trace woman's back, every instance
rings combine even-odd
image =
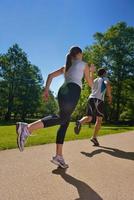
[[[67,83],[71,83],[69,82],[74,83],[75,83],[81,87],[82,87],[82,80],[84,72],[84,70],[86,63],[84,61],[78,60],[74,60],[72,63],[71,67],[69,68],[67,72],[65,72],[65,82]]]

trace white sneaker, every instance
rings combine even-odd
[[[69,167],[69,165],[65,163],[64,158],[61,156],[56,156],[52,158],[51,162],[58,166],[60,166],[60,167],[65,169]]]
[[[16,125],[17,141],[17,144],[20,151],[23,151],[24,149],[24,147],[26,140],[30,133],[29,132],[27,126],[29,125],[27,123],[19,122],[17,122]]]

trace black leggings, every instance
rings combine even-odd
[[[59,113],[59,115],[53,115],[46,117],[45,117],[41,120],[44,125],[44,127],[48,127],[56,125],[60,125],[59,130],[58,128],[56,143],[59,144],[63,144],[65,136],[66,131],[69,125],[71,115],[73,112],[78,102],[80,96],[81,90],[80,86],[74,83],[64,83],[59,90],[58,95]]]

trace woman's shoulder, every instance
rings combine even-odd
[[[86,62],[82,60],[81,62],[83,65],[87,65],[87,63]]]
[[[81,60],[79,63],[80,66],[84,68],[88,65],[85,61]]]

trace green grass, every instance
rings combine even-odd
[[[59,126],[55,126],[55,127],[48,128],[39,130],[33,133],[33,135],[29,137],[28,141],[26,146],[40,145],[43,144],[54,143],[56,138],[56,133],[58,129]],[[16,139],[15,126],[13,125],[0,125],[0,150],[16,148]],[[85,139],[91,137],[93,130],[93,126],[89,127],[88,125],[84,125],[79,135],[78,136],[74,134],[73,127],[74,129],[74,123],[70,123],[70,125],[66,134],[66,139],[64,140],[68,141],[70,140]],[[126,126],[115,126],[109,125],[111,126],[102,126],[101,130],[99,134],[100,135],[114,134],[132,130],[134,130],[134,127]]]

